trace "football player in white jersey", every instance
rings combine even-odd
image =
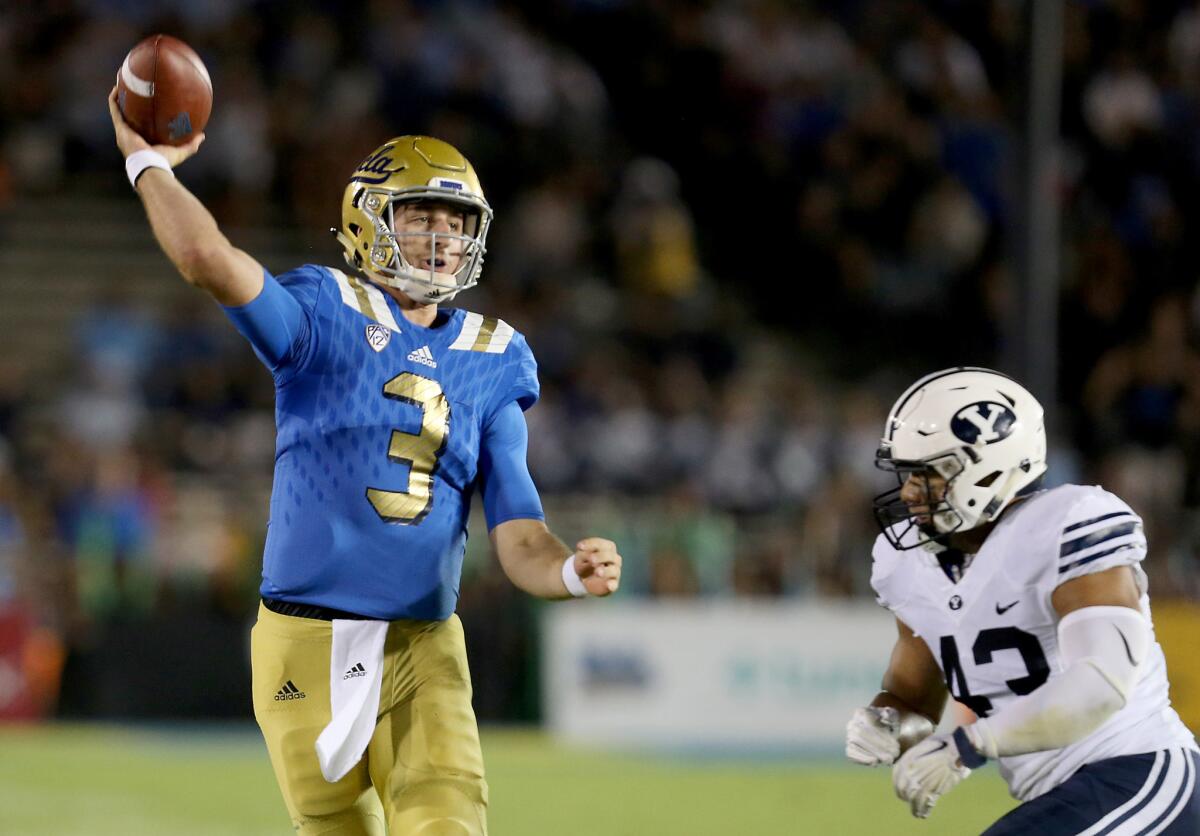
[[[928,375],[911,386],[892,407],[877,458],[878,467],[897,473],[899,487],[875,499],[875,512],[883,533],[875,544],[872,583],[880,603],[895,615],[899,634],[879,694],[848,722],[846,752],[850,760],[867,765],[893,764],[893,788],[917,817],[927,817],[938,798],[991,758],[996,760],[1013,796],[1024,802],[985,831],[987,836],[1006,834],[1200,834],[1200,749],[1170,705],[1164,656],[1154,636],[1142,559],[1147,555],[1141,520],[1121,499],[1097,486],[1067,485],[1040,491],[1047,456],[1042,407],[1026,389],[1001,373],[979,368],[954,368]],[[949,733],[934,734],[949,694],[980,718]]]

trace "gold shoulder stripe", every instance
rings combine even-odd
[[[498,320],[490,341],[484,350],[489,353],[501,354],[505,352],[515,332],[513,328],[502,320]]]
[[[359,286],[366,295],[370,302],[370,310],[374,319],[381,324],[393,331],[399,333],[400,329],[388,305],[386,296],[380,288],[369,282],[357,279]]]
[[[342,300],[347,306],[395,332],[399,332],[400,328],[387,304],[384,294],[376,287],[356,276],[349,276],[339,270],[330,268],[330,272],[335,278]]]
[[[492,317],[485,317],[482,322],[475,340],[471,348],[472,351],[482,352],[486,352],[499,319]]]
[[[358,304],[357,307],[359,311],[374,319],[375,318],[372,304],[367,294],[366,289],[359,278],[355,276],[347,276],[348,280]]]
[[[463,323],[459,334],[455,341],[451,344],[450,349],[455,350],[472,350],[480,329],[483,319],[480,314],[467,312],[464,317]]]
[[[464,318],[462,328],[457,338],[450,347],[453,350],[473,351],[483,353],[501,354],[505,352],[515,333],[514,329],[504,321],[494,317],[485,317],[476,313],[467,313]]]

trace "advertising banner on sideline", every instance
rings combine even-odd
[[[548,727],[565,738],[591,743],[767,749],[832,748],[843,744],[845,724],[853,710],[876,695],[896,636],[893,617],[872,603],[772,603],[739,601],[587,602],[544,609],[543,690]]]

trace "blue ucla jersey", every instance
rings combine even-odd
[[[261,590],[265,597],[332,608],[374,618],[446,619],[456,606],[471,495],[480,471],[481,441],[495,417],[515,403],[525,410],[539,397],[536,364],[523,336],[502,321],[455,309],[443,310],[431,329],[407,322],[395,302],[369,282],[329,268],[307,265],[276,278],[266,275],[263,293],[248,306],[225,310],[275,376],[277,434],[276,459]],[[497,513],[488,508],[489,527],[517,517],[542,518],[536,492]]]

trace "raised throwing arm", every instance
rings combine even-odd
[[[212,215],[195,196],[176,180],[170,170],[153,165],[143,169],[134,186],[142,201],[158,244],[187,282],[208,292],[222,305],[243,306],[257,297],[264,284],[263,268],[253,257],[232,245],[219,229]],[[114,86],[108,101],[118,147],[126,159],[138,152],[156,152],[172,169],[196,153],[205,136],[201,133],[185,146],[150,145],[126,123],[119,110]]]

